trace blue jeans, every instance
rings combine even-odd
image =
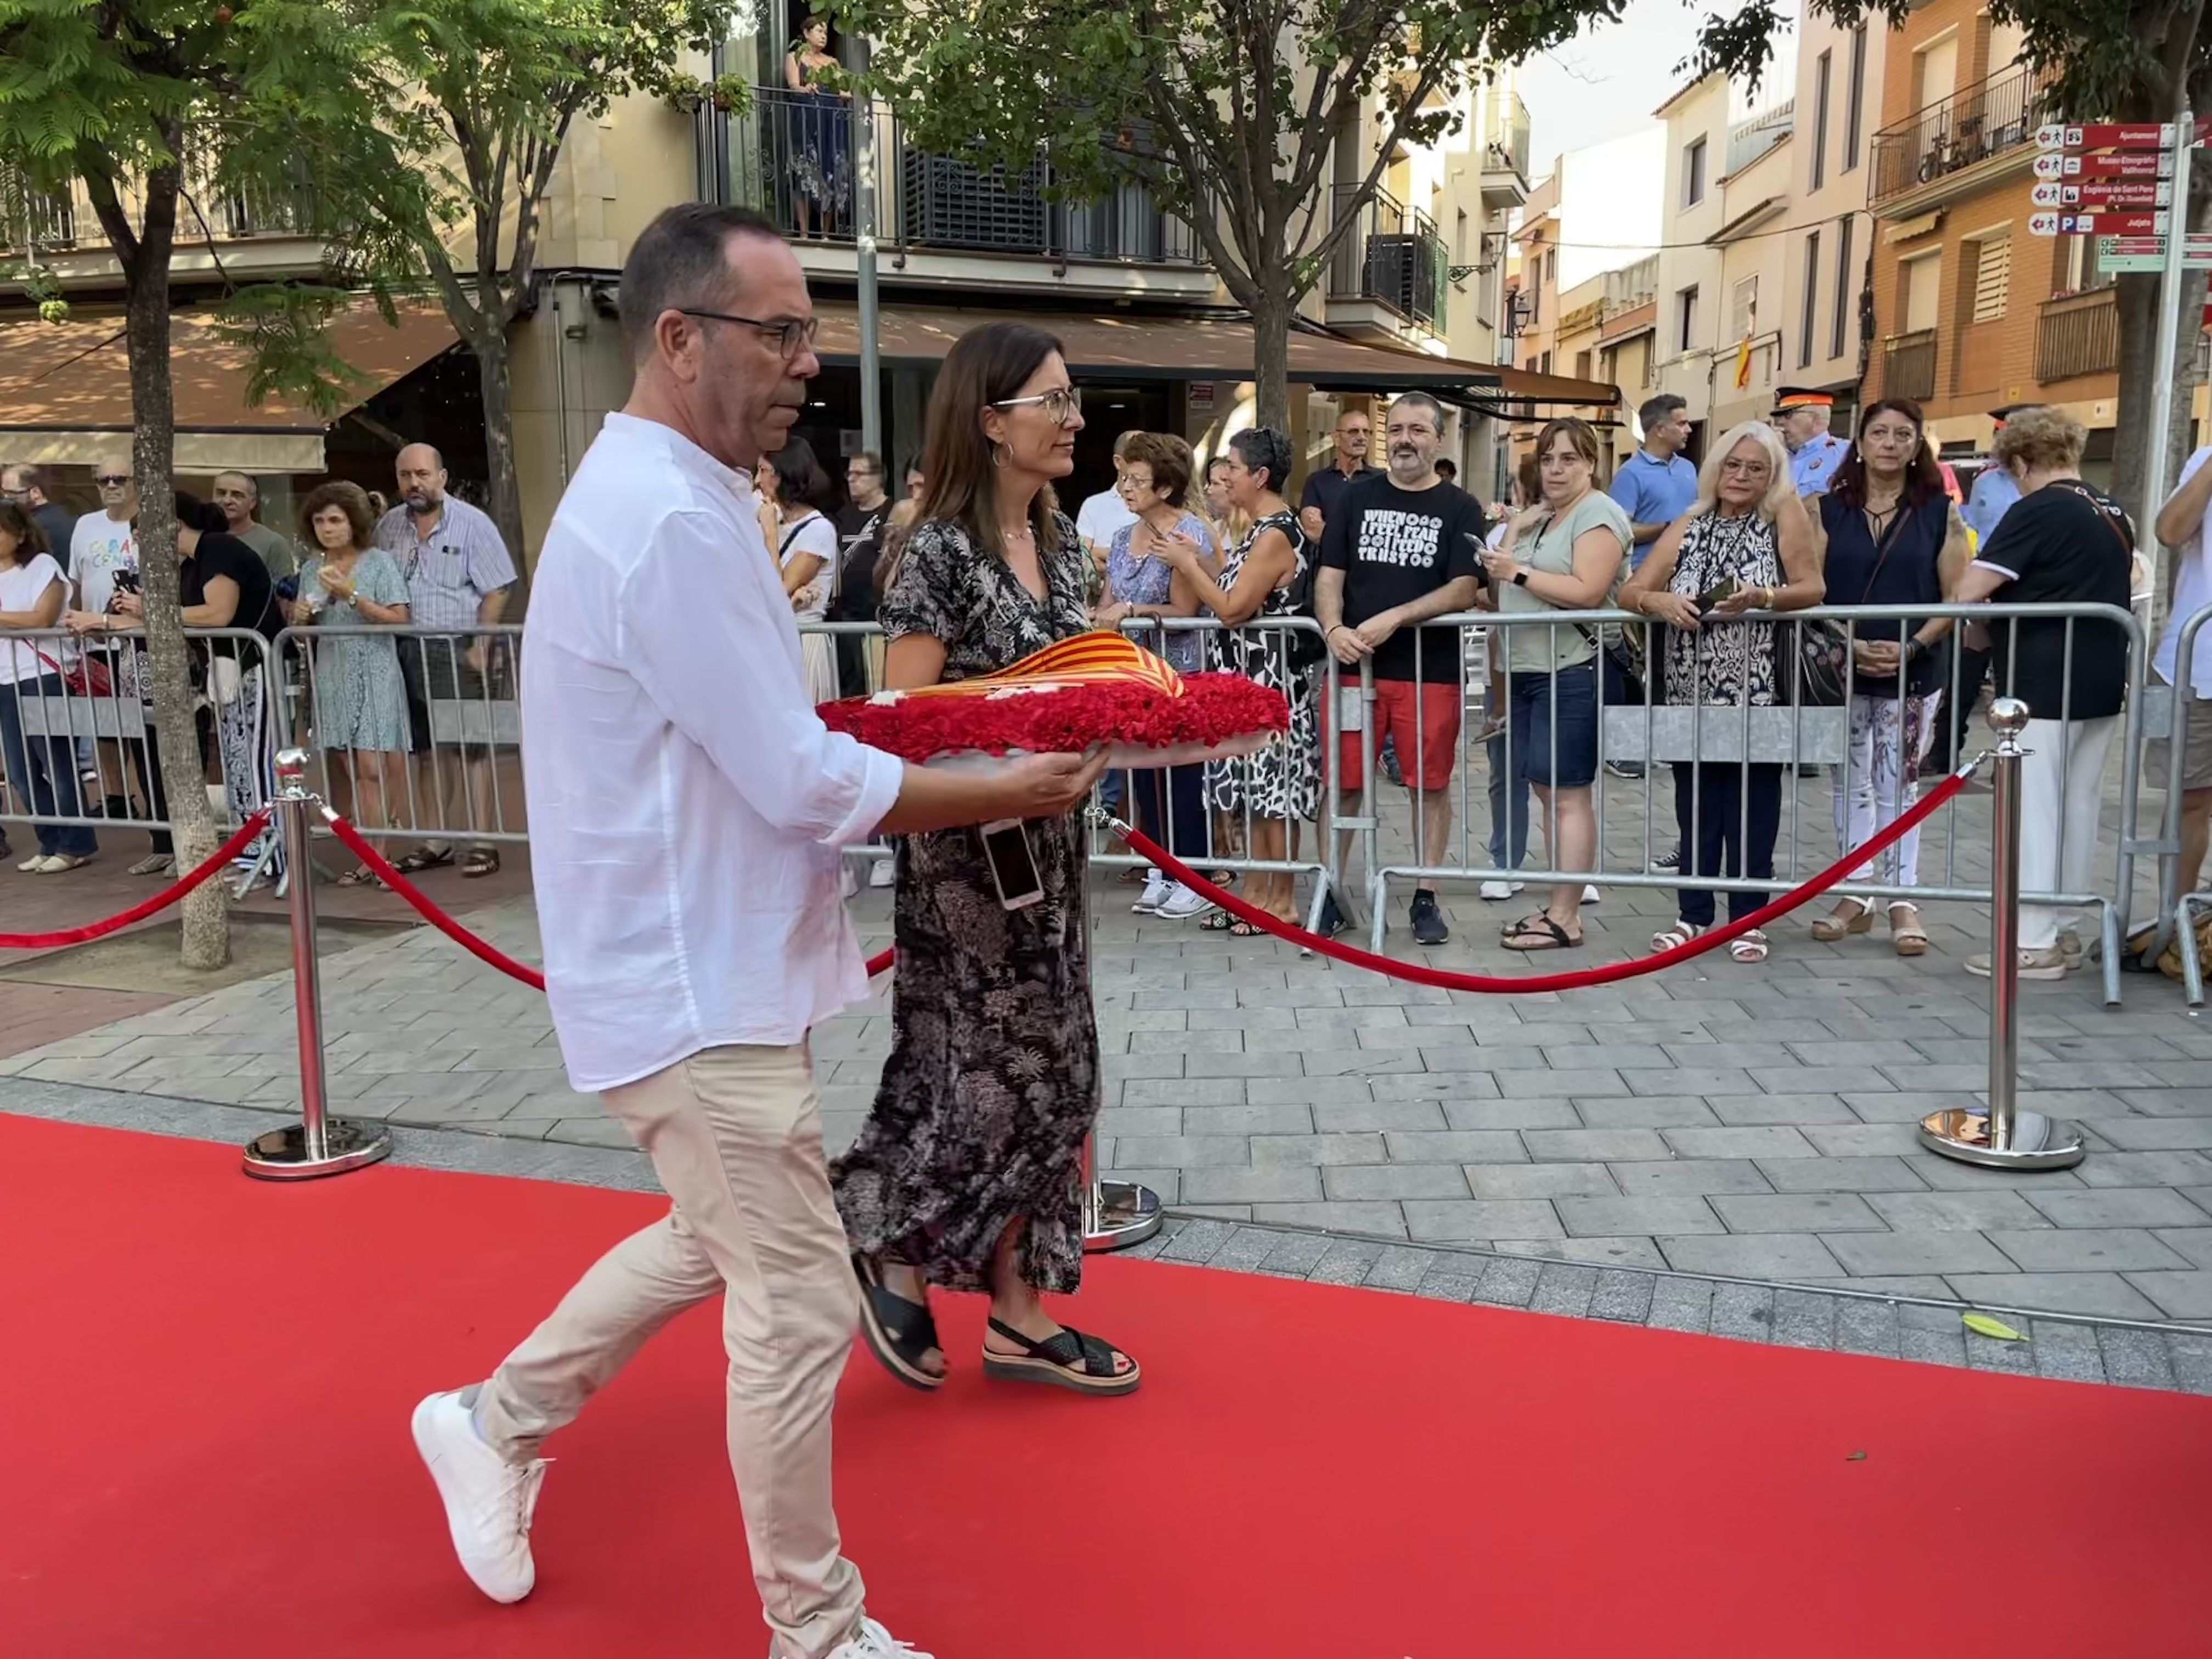
[[[1506,732],[1502,730],[1485,742],[1488,771],[1488,798],[1491,828],[1487,850],[1492,868],[1517,871],[1526,860],[1528,834],[1530,795],[1526,776],[1511,776],[1508,769]]]
[[[0,688],[0,763],[16,793],[26,800],[35,820],[84,816],[81,809],[75,760],[76,742],[72,737],[26,736],[19,698],[24,696],[60,697],[64,692],[60,675],[52,674]],[[44,856],[90,857],[97,850],[95,836],[88,827],[57,825],[40,821],[34,823],[36,844]]]

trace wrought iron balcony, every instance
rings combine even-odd
[[[1354,208],[1357,187],[1337,186],[1334,198],[1336,220],[1357,211],[1360,223],[1339,243],[1330,263],[1329,300],[1371,300],[1388,305],[1414,322],[1433,328],[1442,321],[1447,300],[1448,258],[1445,245],[1425,214],[1407,208],[1379,190],[1362,206]]]
[[[2117,371],[2119,340],[2115,288],[2106,287],[2044,301],[2038,315],[2035,342],[2035,376],[2039,382],[2048,384],[2084,375]]]
[[[1196,235],[1182,221],[1162,211],[1134,179],[1103,199],[1081,203],[1055,199],[1047,156],[1018,172],[1000,166],[984,169],[911,146],[888,107],[825,93],[757,86],[750,110],[738,117],[708,107],[700,111],[701,191],[705,198],[753,206],[799,241],[853,242],[860,124],[866,121],[875,160],[878,242],[884,246],[1118,262],[1193,264],[1201,262]]]
[[[1892,337],[1884,342],[1883,396],[1926,401],[1935,392],[1937,350],[1937,331],[1931,328]]]
[[[1876,132],[1871,143],[1874,167],[1869,204],[1878,209],[1882,204],[1995,156],[2032,145],[2046,97],[2045,75],[2024,66],[2008,70],[1923,107],[1899,124]]]

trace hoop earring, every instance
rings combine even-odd
[[[1009,445],[1001,441],[993,443],[991,449],[992,462],[995,466],[1002,469],[1010,465],[1012,459],[1012,453]]]

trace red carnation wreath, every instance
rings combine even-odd
[[[1085,751],[1103,744],[1114,767],[1155,768],[1249,755],[1289,727],[1289,708],[1282,694],[1232,673],[1182,674],[1119,634],[1098,632],[1059,642],[1001,672],[908,692],[887,692],[821,705],[819,712],[830,727],[916,763],[956,764],[985,756]]]

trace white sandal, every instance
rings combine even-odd
[[[1893,951],[1899,957],[1915,957],[1926,954],[1929,945],[1929,937],[1917,918],[1919,907],[1911,901],[1891,901],[1887,908]],[[1901,909],[1913,912],[1913,919],[1900,927],[1897,914]]]
[[[1847,895],[1842,902],[1856,908],[1847,913],[1839,906],[1837,911],[1814,920],[1809,929],[1812,938],[1820,942],[1836,942],[1849,935],[1863,935],[1871,931],[1875,903],[1869,899]]]
[[[1656,954],[1680,948],[1700,937],[1708,930],[1708,927],[1678,920],[1674,924],[1654,935],[1651,941],[1651,951]]]
[[[1729,949],[1732,958],[1739,963],[1755,964],[1765,962],[1769,955],[1769,939],[1761,929],[1753,929],[1731,940]]]

